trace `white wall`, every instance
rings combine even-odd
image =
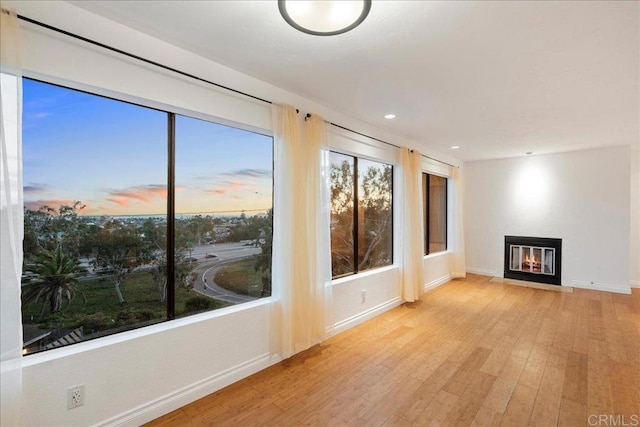
[[[635,146],[631,151],[631,189],[630,226],[631,234],[630,251],[631,283],[632,287],[636,287],[640,288],[640,146]]]
[[[428,255],[423,258],[424,282],[423,291],[426,292],[451,280],[450,253],[449,251],[445,252]]]
[[[467,234],[467,271],[503,277],[504,235],[515,235],[563,238],[562,284],[572,286],[626,293],[630,292],[630,185],[631,179],[629,146],[616,148],[466,163],[465,227]]]
[[[23,372],[23,394],[24,424],[30,426],[84,426],[98,424],[139,425],[171,410],[176,409],[270,365],[269,333],[270,317],[270,300],[264,300],[246,305],[234,307],[111,336],[25,357]],[[66,388],[79,384],[85,384],[85,404],[71,411],[66,409]]]
[[[271,300],[264,300],[148,327],[25,357],[23,364],[23,388],[24,424],[29,425],[74,425],[117,424],[136,425],[154,418],[267,366],[275,360],[269,348],[271,329]],[[23,34],[25,75],[125,100],[246,128],[269,131],[271,124],[268,104],[198,83],[62,36],[25,24]],[[5,1],[2,6],[16,8],[18,13],[260,97],[297,106],[303,111],[316,112],[329,120],[399,145],[416,146],[415,141],[407,140],[342,113],[250,77],[89,13],[70,4],[58,2],[25,2]],[[396,265],[346,278],[333,284],[332,321],[326,329],[339,332],[400,303],[400,268]],[[335,131],[331,138],[332,147],[352,154],[398,164],[398,150],[375,141]],[[66,389],[79,384],[85,384],[85,405],[70,411],[66,409]],[[362,303],[362,290],[366,290],[366,298]]]
[[[400,269],[396,266],[392,266],[364,272],[356,275],[334,280],[332,285],[333,301],[333,333],[337,334],[401,304],[400,291]]]

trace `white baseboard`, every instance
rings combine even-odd
[[[346,319],[335,323],[333,330],[333,334],[338,334],[368,320],[400,305],[403,302],[399,296],[393,299],[364,311]]]
[[[630,282],[630,286],[633,288],[640,288],[640,280],[631,280]]]
[[[503,283],[511,285],[524,287],[542,290],[555,291],[560,292],[573,293],[574,288],[566,285],[562,285],[546,284],[542,283],[511,279],[500,278],[498,277],[494,277],[488,281],[494,283]]]
[[[450,281],[452,278],[450,274],[441,277],[424,284],[423,287],[422,292],[424,293],[436,288],[441,285],[446,283]]]
[[[496,271],[492,270],[473,267],[467,267],[466,270],[469,273],[493,277],[502,277],[502,273],[498,274]]]
[[[593,282],[579,281],[575,280],[571,282],[573,287],[578,288],[593,290],[611,292],[616,293],[627,294],[631,294],[631,287],[629,286],[612,285],[600,283]]]
[[[138,426],[155,419],[216,391],[272,365],[271,355],[267,353],[233,367],[224,371],[180,389],[109,419],[98,425],[104,426]]]

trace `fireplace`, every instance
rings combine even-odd
[[[550,238],[515,236],[505,236],[504,278],[522,280],[550,284],[561,285],[561,269],[562,247],[562,239]]]

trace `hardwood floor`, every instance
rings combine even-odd
[[[480,426],[537,426],[638,425],[640,419],[640,290],[634,289],[632,296],[576,289],[574,293],[554,292],[488,282],[489,277],[470,275],[467,279],[453,281],[423,296],[420,302],[401,306],[332,338],[315,347],[147,424],[151,426],[204,425],[252,425],[297,426],[301,425]],[[599,419],[595,416],[611,416],[618,418]]]

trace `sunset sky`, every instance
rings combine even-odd
[[[23,127],[24,189],[25,206],[33,210],[45,204],[53,207],[79,200],[87,206],[81,213],[87,215],[125,215],[164,214],[166,210],[167,154],[167,113],[25,79],[23,85],[24,98]],[[267,136],[182,116],[176,118],[176,213],[212,213],[216,212],[266,210],[272,206],[272,138]]]

